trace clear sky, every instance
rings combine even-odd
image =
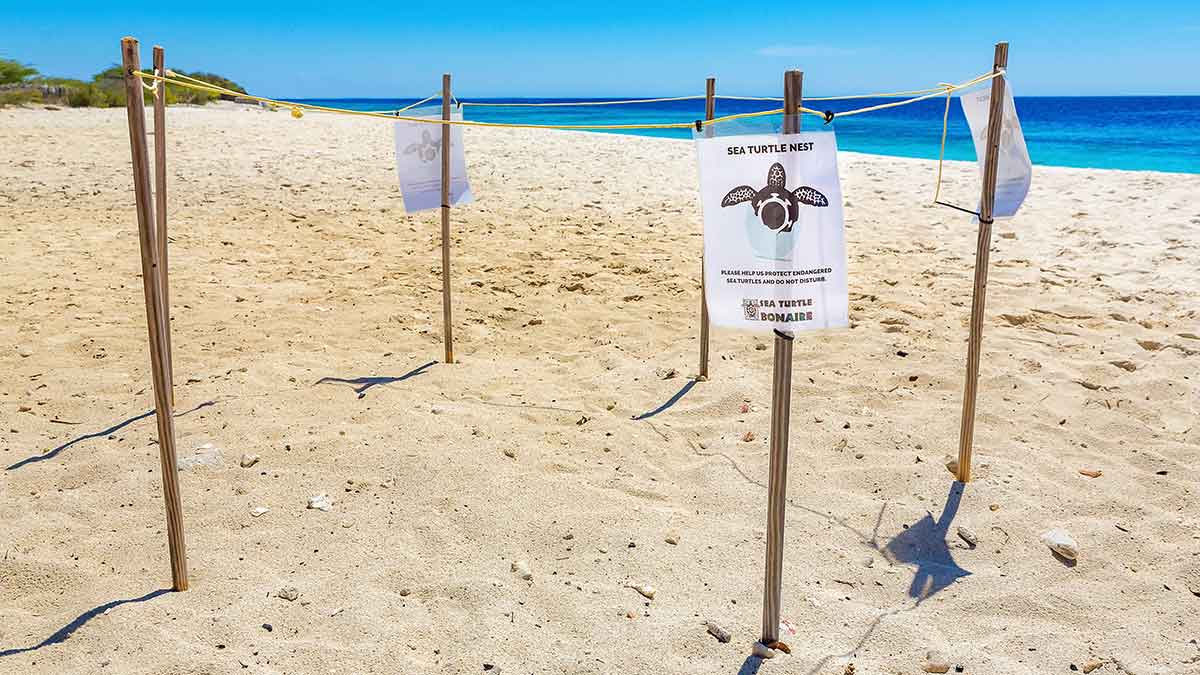
[[[120,3],[89,1],[23,2],[0,0],[0,56],[33,64],[46,74],[85,78],[119,59],[118,40],[127,34],[141,39],[145,64],[152,44],[165,46],[168,67],[219,72],[259,95],[282,97],[422,97],[440,89],[440,74],[452,72],[458,96],[627,96],[701,93],[705,76],[717,76],[719,94],[779,94],[783,70],[797,66],[805,71],[805,92],[811,95],[902,89],[963,79],[990,69],[994,41],[1010,41],[1010,78],[1018,95],[1200,94],[1200,0],[988,2],[910,0],[829,2],[766,2],[687,0],[670,3],[617,0],[553,3],[397,0],[376,5],[341,2],[215,0]]]

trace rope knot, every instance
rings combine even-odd
[[[835,113],[831,110],[827,110],[823,112],[824,120],[824,124],[828,125],[832,122],[835,117]]]

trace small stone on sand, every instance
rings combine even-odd
[[[314,509],[327,512],[333,509],[333,503],[326,494],[319,494],[308,497],[307,508],[310,509]]]
[[[705,622],[707,632],[721,642],[726,643],[730,642],[731,638],[730,633],[716,623],[710,620]]]
[[[277,592],[277,596],[282,599],[289,601],[289,602],[294,601],[300,596],[297,588],[293,587],[286,587],[281,589]]]
[[[257,464],[261,457],[257,454],[245,453],[240,457],[240,466],[244,468],[249,468]]]
[[[511,565],[511,571],[517,575],[520,579],[528,581],[533,579],[533,575],[528,562],[523,560],[514,562]]]
[[[926,660],[923,670],[928,673],[947,673],[951,667],[950,663],[946,656],[935,650],[930,650],[927,654]]]
[[[261,506],[253,508],[250,512],[251,516],[256,518],[263,515],[268,512],[269,512],[269,508]]]
[[[1069,533],[1064,530],[1055,528],[1042,534],[1041,540],[1053,551],[1062,557],[1073,561],[1077,559],[1079,552],[1079,548],[1077,542],[1073,539]]]

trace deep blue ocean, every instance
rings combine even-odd
[[[1200,96],[1155,96],[1151,97],[1016,97],[1016,106],[1033,162],[1040,165],[1200,173]],[[834,120],[840,150],[918,158],[937,159],[945,101],[940,97],[905,106]],[[574,108],[515,108],[465,107],[465,119],[496,122],[577,124],[590,123],[621,124],[656,122],[690,122],[703,116],[703,100]],[[951,105],[946,159],[974,160],[974,150],[961,107],[957,99]],[[412,99],[296,99],[301,102],[360,110],[393,110],[417,101]],[[717,100],[716,116],[778,108],[780,102]],[[842,101],[806,101],[806,107],[836,112],[885,102],[892,99],[861,99]],[[615,131],[639,135],[691,138],[690,129]],[[484,102],[571,102],[601,99],[463,99]],[[822,125],[820,118],[805,116],[805,129]]]

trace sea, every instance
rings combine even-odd
[[[1015,104],[1033,163],[1040,165],[1127,170],[1200,173],[1200,96],[1016,97]],[[939,97],[907,105],[833,120],[840,150],[936,160],[940,147],[945,99]],[[692,122],[703,117],[703,100],[580,107],[463,107],[466,120],[526,124],[628,124],[670,122]],[[951,102],[945,157],[952,160],[975,160],[974,148],[958,98]],[[298,102],[368,111],[394,110],[415,103],[417,99],[290,99]],[[717,99],[716,116],[779,108],[780,102]],[[896,99],[857,99],[836,101],[805,101],[805,107],[836,112],[889,102]],[[539,98],[462,99],[485,103],[572,103],[602,100],[636,100],[631,97],[623,99]],[[651,129],[601,132],[691,139],[691,129]],[[823,119],[805,115],[804,129],[823,127]],[[440,111],[440,104],[435,108],[419,107],[421,111]]]

